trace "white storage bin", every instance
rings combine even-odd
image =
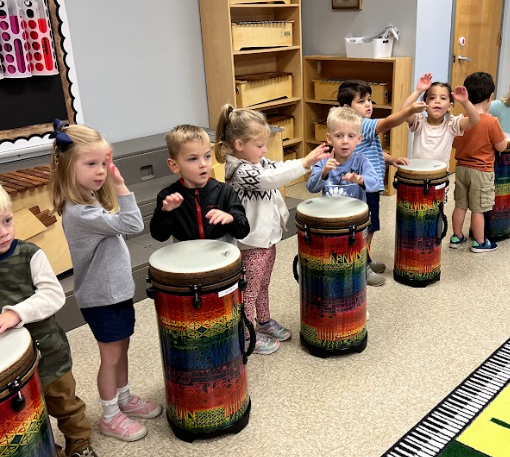
[[[345,36],[346,56],[353,58],[375,58],[392,57],[393,37],[389,37],[385,39],[381,38],[376,38],[367,43],[363,43],[364,37],[354,37],[350,34]]]

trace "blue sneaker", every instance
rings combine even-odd
[[[460,238],[454,234],[454,235],[451,236],[450,240],[449,247],[453,249],[458,249],[460,246],[462,244],[468,241],[467,240],[467,239],[463,234],[461,238]]]
[[[490,241],[486,238],[485,239],[483,244],[478,243],[475,239],[471,247],[471,251],[475,253],[480,253],[493,251],[497,249],[497,244]]]

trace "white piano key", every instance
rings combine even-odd
[[[428,453],[432,456],[436,456],[437,454],[442,448],[433,445],[429,443],[429,441],[420,440],[416,438],[412,433],[407,436],[407,440],[408,439],[417,445],[421,447],[424,451]]]

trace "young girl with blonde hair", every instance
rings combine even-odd
[[[69,247],[73,265],[74,295],[84,318],[90,327],[99,347],[101,362],[97,378],[97,384],[103,410],[99,427],[102,434],[126,441],[134,441],[147,435],[147,428],[126,416],[149,418],[159,415],[163,409],[158,404],[143,400],[131,394],[128,379],[128,352],[130,337],[134,331],[135,316],[133,303],[134,289],[129,252],[122,235],[138,233],[143,230],[143,221],[133,193],[129,191],[120,172],[113,163],[111,146],[98,132],[88,127],[79,125],[69,125],[56,119],[51,137],[55,138],[51,163],[52,180],[51,185],[51,194],[55,210],[62,215],[62,223]]]
[[[257,335],[254,353],[270,354],[278,349],[280,341],[285,341],[291,337],[291,332],[270,317],[268,288],[276,254],[276,243],[281,240],[282,231],[289,217],[289,213],[282,196],[278,188],[305,174],[318,161],[329,156],[327,146],[323,143],[302,159],[275,162],[264,157],[267,150],[266,143],[270,134],[270,128],[263,114],[257,111],[248,109],[237,109],[227,104],[222,109],[217,125],[215,153],[218,163],[226,163],[225,176],[226,182],[234,187],[246,211],[250,227],[248,236],[238,241],[247,275],[248,286],[244,294],[246,315],[253,323],[255,311],[257,315]]]

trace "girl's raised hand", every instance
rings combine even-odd
[[[423,92],[430,88],[432,83],[432,75],[431,73],[427,73],[420,78],[417,83],[416,89],[420,91],[421,92]]]
[[[304,167],[308,169],[320,160],[330,157],[329,153],[330,149],[325,143],[322,143],[313,150],[305,157],[301,159]]]
[[[165,211],[171,211],[177,208],[182,204],[183,200],[183,198],[181,194],[177,192],[174,193],[169,195],[163,201],[162,206],[162,210]]]
[[[467,102],[469,99],[467,90],[465,86],[457,86],[453,92],[452,93],[454,100],[459,101],[457,102],[463,103]]]
[[[111,151],[106,156],[106,164],[108,173],[110,176],[114,185],[124,185],[124,179],[121,174],[117,167],[114,164],[112,160]]]
[[[112,182],[117,196],[129,195],[130,193],[124,182],[124,179],[121,174],[117,167],[113,163],[111,154],[111,150],[106,156],[106,162],[107,172]]]
[[[427,108],[427,104],[423,101],[416,101],[410,107],[413,114],[418,114],[422,112]]]

